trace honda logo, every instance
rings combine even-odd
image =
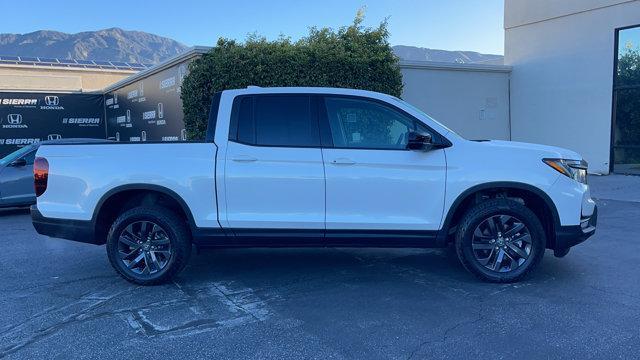
[[[5,125],[3,122],[2,127],[4,129],[25,129],[29,127],[25,124],[23,124],[23,119],[22,114],[8,114],[6,118],[7,120]],[[2,123],[4,119],[0,118],[0,123]]]
[[[20,114],[8,114],[7,116],[7,120],[8,124],[13,125],[18,125],[22,124],[22,115]]]
[[[57,140],[62,139],[62,136],[58,134],[49,134],[47,138],[49,140]]]
[[[59,104],[59,97],[57,96],[45,96],[45,104],[48,106],[58,106]]]

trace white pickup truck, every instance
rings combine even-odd
[[[587,164],[577,153],[562,148],[503,141],[468,141],[407,103],[389,95],[365,91],[327,88],[251,88],[219,92],[213,98],[204,142],[172,143],[96,143],[40,146],[34,165],[37,204],[32,207],[33,224],[40,234],[100,245],[105,244],[111,265],[127,280],[143,285],[165,282],[186,266],[193,246],[202,247],[446,247],[452,243],[463,266],[482,279],[494,282],[517,281],[532,271],[549,248],[559,257],[595,232],[597,210],[587,184]]]

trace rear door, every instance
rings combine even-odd
[[[381,101],[357,97],[327,96],[320,107],[321,123],[328,124],[329,129],[322,133],[330,132],[334,147],[323,148],[326,177],[326,217],[327,237],[340,236],[350,233],[356,238],[359,234],[374,240],[376,235],[403,234],[409,236],[435,236],[442,217],[445,189],[446,164],[444,150],[412,151],[407,149],[409,131],[431,132],[434,139],[439,136],[425,125],[400,109]]]
[[[325,182],[315,97],[302,94],[267,94],[240,96],[234,99],[225,163],[226,216],[229,225],[238,236],[266,235],[270,233],[279,238],[288,234],[321,238],[324,234],[325,206]]]
[[[3,206],[18,205],[27,205],[35,202],[35,197],[33,179],[33,164],[36,152],[35,150],[21,157],[26,160],[26,164],[22,166],[17,166],[7,165],[0,173],[0,202]]]

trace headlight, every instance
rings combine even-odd
[[[546,158],[548,159],[543,159],[543,162],[562,174],[567,176],[583,184],[587,184],[587,171],[588,165],[586,161],[582,160],[553,159],[552,159]]]

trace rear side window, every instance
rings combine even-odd
[[[290,95],[259,95],[242,97],[236,100],[234,110],[238,112],[237,117],[237,135],[230,134],[230,139],[235,139],[239,142],[251,145],[293,147],[320,147],[318,123],[317,118],[312,110],[312,100],[310,96],[292,94]]]
[[[221,97],[222,92],[218,92],[213,95],[210,109],[209,116],[205,138],[205,142],[213,142],[215,137],[215,131],[217,124],[217,120],[219,109]]]

